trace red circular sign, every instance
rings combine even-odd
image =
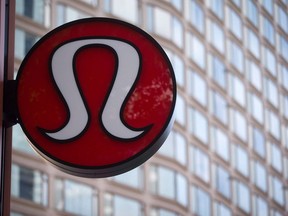
[[[38,41],[25,58],[20,67],[17,78],[17,102],[19,122],[28,138],[32,147],[50,162],[66,172],[80,176],[89,177],[106,177],[122,173],[136,167],[151,157],[161,146],[168,135],[173,123],[172,115],[174,110],[176,98],[176,83],[173,70],[170,61],[161,47],[153,38],[139,28],[125,22],[106,18],[90,18],[72,22],[59,27],[50,32]]]

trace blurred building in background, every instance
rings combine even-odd
[[[175,125],[169,137],[159,152],[143,165],[126,174],[106,179],[88,179],[71,176],[55,169],[32,151],[18,125],[14,126],[11,207],[11,216],[62,216],[66,215],[105,216],[184,216],[188,215],[209,216],[255,215],[260,216],[281,216],[288,215],[288,14],[288,0],[125,0],[16,0],[15,63],[15,75],[23,58],[32,45],[47,32],[62,24],[77,19],[94,16],[111,17],[127,21],[146,30],[162,45],[170,58],[176,74],[178,86],[178,96]]]

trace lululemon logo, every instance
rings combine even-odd
[[[53,30],[39,40],[32,48],[22,62],[16,78],[17,90],[17,111],[19,123],[34,150],[55,166],[68,173],[84,177],[107,177],[122,173],[137,167],[151,157],[162,145],[170,132],[174,120],[173,116],[176,100],[176,82],[172,66],[166,54],[159,44],[147,33],[135,26],[119,20],[104,18],[87,18],[68,23]]]
[[[101,118],[102,123],[107,132],[116,137],[122,139],[131,139],[140,135],[145,131],[137,131],[129,129],[121,120],[121,108],[125,99],[130,91],[136,80],[139,71],[140,61],[140,57],[136,49],[128,43],[119,40],[111,39],[84,39],[67,43],[58,48],[55,52],[52,58],[52,72],[55,82],[66,102],[70,113],[70,118],[67,124],[58,131],[51,133],[46,133],[49,137],[60,141],[73,139],[83,132],[88,123],[88,114],[78,87],[76,79],[74,75],[73,61],[75,53],[82,47],[90,45],[105,45],[111,47],[117,55],[118,62],[116,74],[112,89],[107,100],[102,113]],[[95,73],[100,72],[95,67]]]

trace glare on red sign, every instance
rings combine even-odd
[[[125,22],[106,18],[88,18],[66,24],[55,29],[39,40],[23,60],[16,79],[17,83],[17,105],[19,122],[34,149],[50,162],[66,172],[79,176],[90,177],[105,177],[123,173],[140,165],[152,156],[161,146],[168,135],[173,123],[173,114],[176,98],[176,84],[173,70],[166,54],[157,42],[150,36],[139,28]]]

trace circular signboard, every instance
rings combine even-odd
[[[173,122],[173,114],[176,98],[176,83],[171,63],[163,50],[155,40],[141,29],[125,22],[113,19],[103,18],[89,18],[75,21],[59,27],[50,32],[38,41],[29,52],[21,64],[17,77],[17,105],[19,122],[34,149],[50,162],[68,173],[85,177],[104,177],[111,176],[125,172],[138,166],[151,157],[161,146],[171,129]]]

